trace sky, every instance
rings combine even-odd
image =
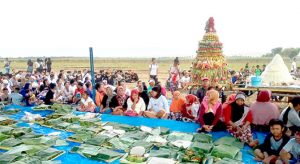
[[[300,1],[294,0],[199,0],[25,0],[0,0],[0,57],[58,56],[71,56],[84,57],[89,55],[89,47],[93,47],[95,57],[158,57],[195,56],[198,46],[198,42],[203,38],[205,24],[209,17],[214,17],[216,30],[220,40],[224,46],[223,50],[226,57],[235,55],[248,56],[252,55],[257,56],[269,52],[274,47],[300,47]]]

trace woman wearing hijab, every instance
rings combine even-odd
[[[123,115],[125,110],[127,109],[127,102],[128,96],[126,96],[125,91],[125,90],[122,86],[118,86],[117,89],[117,95],[113,97],[109,105],[109,106],[112,110],[112,114],[115,115]]]
[[[196,121],[198,117],[198,113],[200,105],[200,104],[197,97],[195,95],[189,94],[185,97],[186,99],[186,101],[183,108],[182,113],[182,120],[186,122],[192,122]]]
[[[31,89],[30,88],[30,83],[26,83],[25,85],[20,92],[20,93],[24,98],[26,96],[27,90]]]
[[[89,93],[88,91],[84,91],[82,95],[82,97],[79,103],[80,104],[77,109],[78,110],[84,112],[95,112],[96,106],[93,100],[90,98]]]
[[[257,146],[258,142],[257,140],[253,140],[253,138],[251,130],[250,125],[252,121],[252,114],[250,110],[244,103],[244,102],[246,98],[244,94],[240,92],[241,93],[237,93],[235,97],[235,101],[230,104],[224,109],[223,113],[225,122],[231,135],[243,142],[247,143],[247,144],[252,147]]]
[[[129,99],[128,97],[127,104],[127,110],[123,113],[127,116],[141,116],[145,110],[146,108],[146,106],[143,99],[139,97],[139,91],[137,89],[133,89],[131,92],[131,95]]]
[[[222,105],[220,101],[219,100],[219,95],[218,91],[212,89],[207,92],[206,96],[203,100],[201,104],[199,114],[198,121],[202,127],[197,130],[201,132],[206,132],[219,131],[225,129],[223,124],[220,119],[222,115]]]
[[[256,102],[253,103],[250,107],[250,111],[252,112],[253,120],[252,122],[253,126],[254,129],[260,131],[269,131],[269,127],[268,124],[270,121],[270,120],[279,118],[280,113],[278,108],[274,103],[270,102],[271,94],[271,92],[267,90],[263,90],[259,92]]]
[[[101,108],[100,113],[109,114],[113,111],[112,110],[109,106],[110,103],[112,99],[115,95],[115,93],[114,93],[112,88],[108,86],[106,88],[106,93],[103,98],[101,103],[100,110]]]
[[[170,113],[169,118],[174,120],[178,120],[178,121],[182,119],[182,113],[181,113],[183,109],[185,104],[185,100],[184,97],[182,97],[180,92],[178,91],[174,91],[172,101],[170,107]]]
[[[151,97],[148,106],[148,111],[146,111],[142,114],[146,117],[153,118],[167,118],[168,116],[169,110],[169,106],[166,97],[164,97],[161,93],[160,87],[155,86],[154,88],[153,86],[151,93]]]

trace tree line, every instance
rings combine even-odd
[[[271,52],[267,53],[262,55],[262,57],[273,57],[277,54],[279,54],[283,57],[287,57],[291,59],[292,59],[298,55],[300,51],[300,48],[287,48],[278,47],[271,49]]]

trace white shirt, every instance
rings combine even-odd
[[[297,111],[293,108],[291,108],[288,114],[288,118],[286,126],[288,127],[295,126],[300,126],[300,119]],[[283,120],[283,116],[288,108],[287,108],[283,110],[279,117],[280,120]]]
[[[163,110],[164,108],[165,112],[169,113],[170,111],[169,105],[167,100],[166,97],[165,98],[162,94],[158,99],[155,99],[151,97],[149,102],[148,109],[152,109],[155,113],[159,112],[162,108]]]
[[[291,65],[291,69],[292,73],[294,71],[296,71],[297,67],[296,66],[296,62],[294,60]]]
[[[145,111],[146,107],[143,99],[140,97],[138,102],[135,106],[135,109],[134,110],[138,113],[141,111]],[[132,108],[131,108],[133,104],[133,103],[129,97],[127,100],[127,110],[132,110]]]
[[[184,83],[189,83],[190,81],[190,77],[189,76],[187,77],[183,76],[181,79],[181,82]]]
[[[156,64],[151,64],[149,65],[150,71],[150,75],[155,75],[153,76],[157,75],[157,73],[158,65]]]
[[[89,96],[86,100],[83,98],[81,98],[81,103],[85,106],[86,106],[90,103],[93,103],[91,104],[95,105],[93,101]]]
[[[284,150],[292,154],[294,158],[298,159],[297,158],[299,157],[300,153],[300,144],[294,139],[296,138],[292,138],[283,148],[283,150]]]
[[[75,93],[75,89],[76,91],[77,87],[75,84],[74,86],[70,85],[69,87],[70,93],[71,91],[74,96]]]

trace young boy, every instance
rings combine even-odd
[[[19,95],[20,89],[19,87],[15,87],[13,92],[10,94],[10,98],[9,101],[13,104],[18,105],[22,105],[23,97],[20,93]]]
[[[291,139],[283,148],[280,152],[280,159],[282,160],[278,160],[275,162],[279,164],[281,163],[288,164],[289,162],[289,160],[295,161],[300,160],[300,127],[297,127],[296,130],[295,134],[295,138]]]
[[[264,144],[259,145],[259,146],[254,152],[255,156],[255,160],[260,161],[261,161],[264,163],[274,163],[277,159],[282,148],[288,143],[289,139],[289,137],[285,134],[284,123],[280,120],[276,119],[272,119],[269,123],[271,133],[267,135],[263,143]]]
[[[282,112],[279,118],[279,119],[283,121],[287,128],[288,135],[293,136],[293,135],[295,132],[295,128],[300,127],[300,97],[298,96],[299,97],[294,97],[291,101],[292,106],[290,106],[284,110]]]

